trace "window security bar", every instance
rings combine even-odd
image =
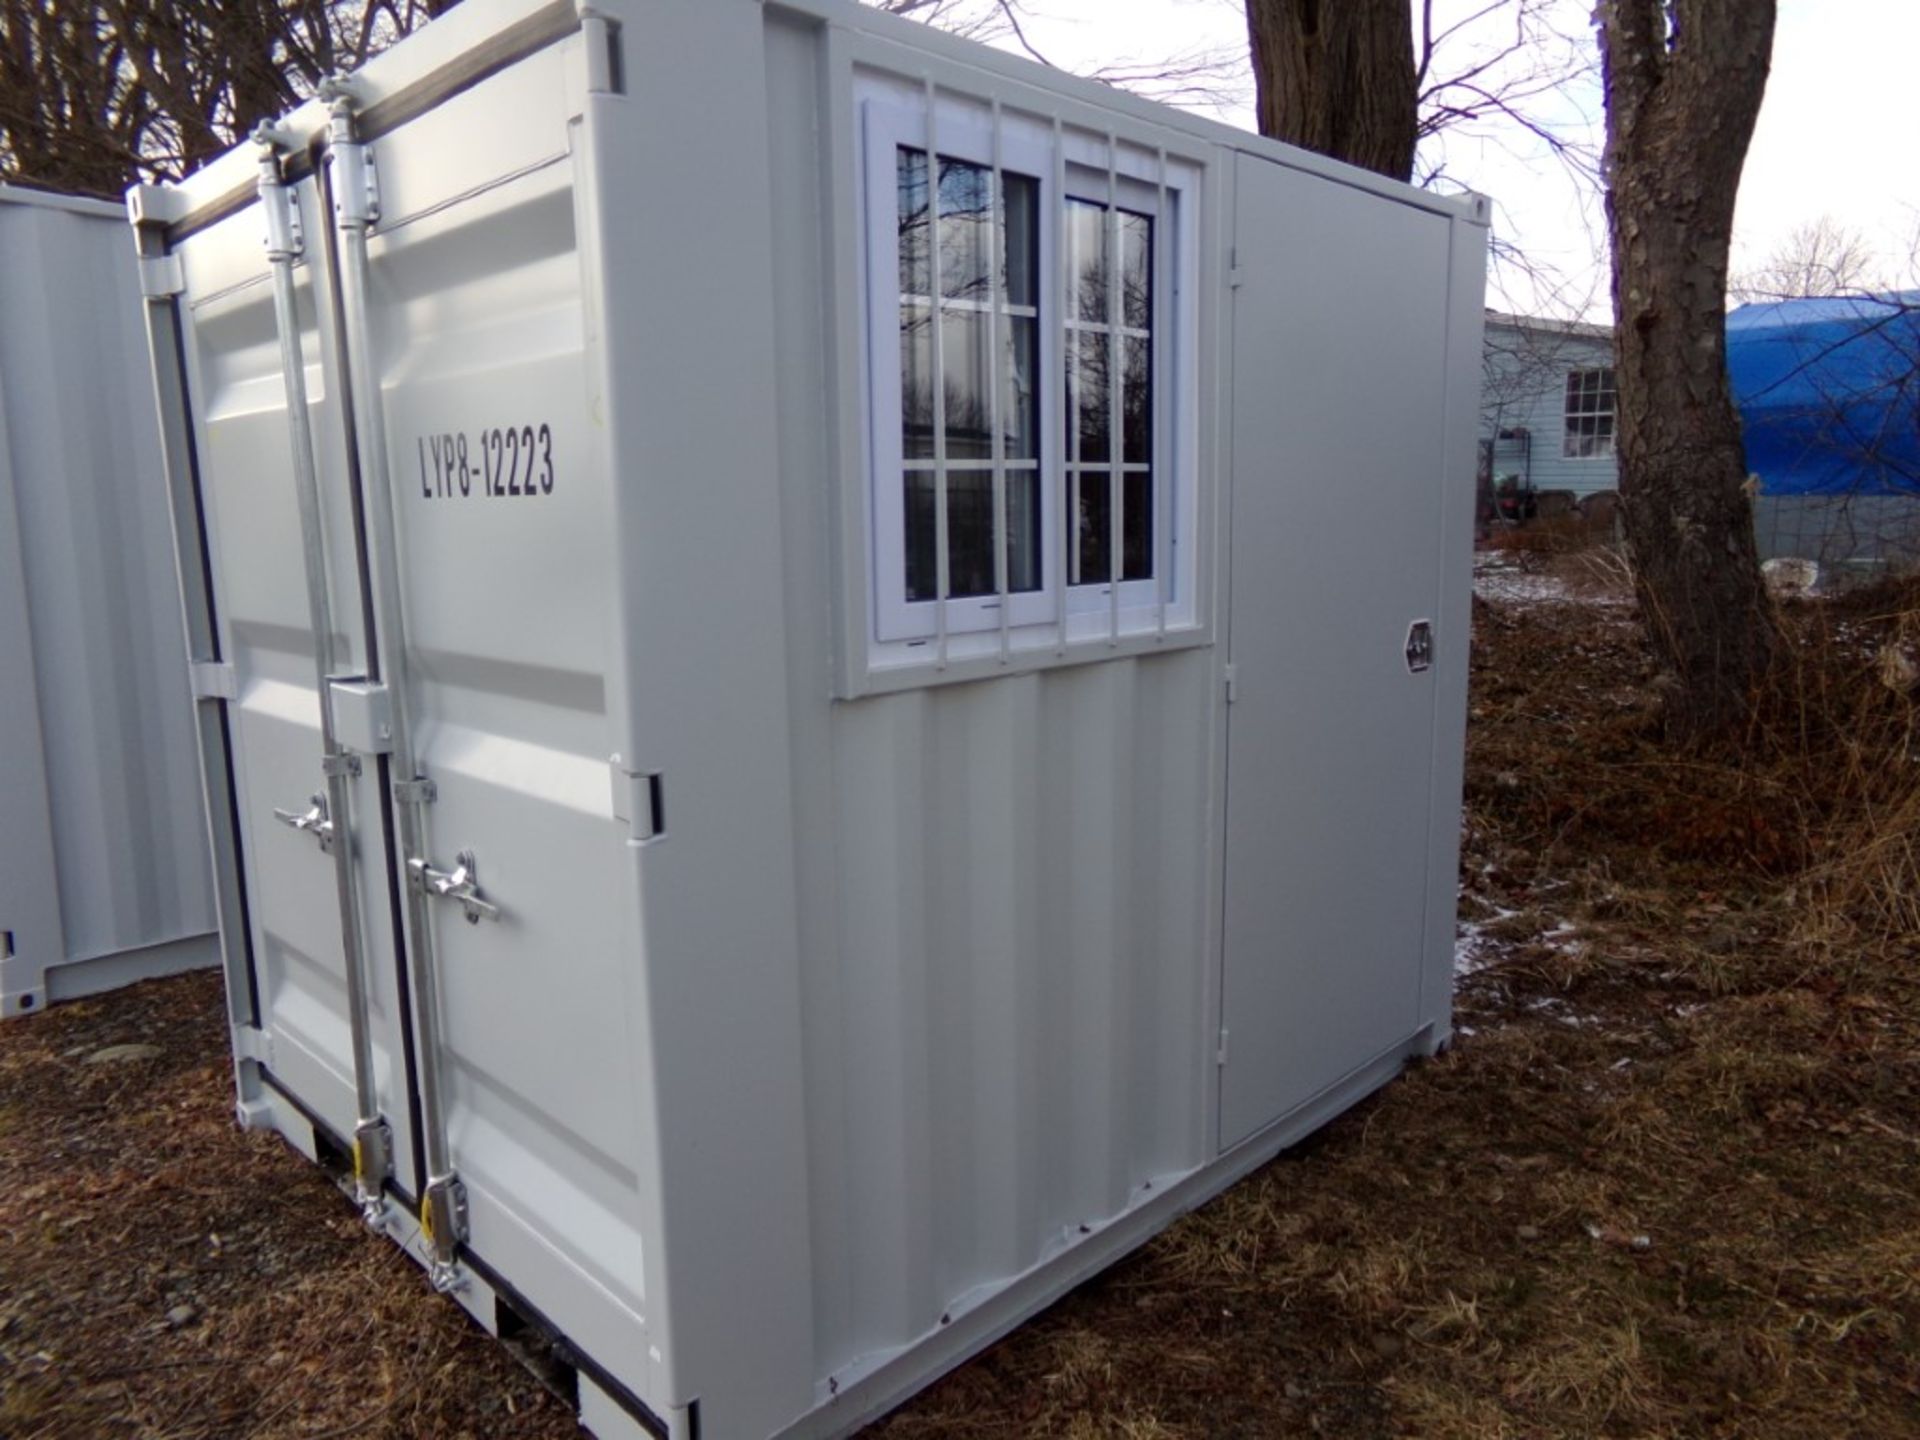
[[[1109,439],[1107,580],[1108,588],[1108,646],[1118,646],[1124,499],[1122,423],[1125,397],[1121,331],[1124,318],[1121,279],[1123,260],[1117,164],[1118,137],[1110,130],[1107,135],[1107,213],[1105,217],[1107,286],[1108,354],[1106,380]]]
[[[993,511],[992,541],[998,606],[998,658],[1004,666],[1010,659],[1010,622],[1009,547],[1011,539],[1006,490],[1005,423],[998,411],[1005,398],[1001,385],[1000,357],[1006,275],[1006,218],[1004,214],[1002,134],[1002,106],[997,96],[992,104],[992,171],[989,194],[990,296],[987,346],[988,350]]]
[[[1152,399],[1148,459],[1152,466],[1153,560],[1156,611],[1155,632],[1157,642],[1165,639],[1171,574],[1168,490],[1174,464],[1157,454],[1173,435],[1172,427],[1166,424],[1170,390],[1162,356],[1172,336],[1164,333],[1157,344],[1149,340],[1147,381]],[[1169,218],[1167,199],[1167,152],[1163,145],[1157,149],[1157,178],[1155,216],[1158,233],[1153,237],[1150,255],[1150,295],[1171,309]],[[1151,329],[1156,318],[1150,309],[1147,318]]]
[[[1059,483],[1054,492],[1064,500],[1067,514],[1059,515],[1062,504],[1055,504],[1057,539],[1055,559],[1058,597],[1058,632],[1056,655],[1067,655],[1069,644],[1069,612],[1070,556],[1077,558],[1078,496],[1078,472],[1067,469],[1067,459],[1078,460],[1079,432],[1077,417],[1068,410],[1062,414],[1062,425],[1055,428],[1056,437],[1065,431],[1065,442],[1059,445],[1060,458],[1053,467]],[[1064,216],[1067,204],[1064,124],[1057,114],[1052,119],[1052,159],[1053,193],[1051,209]],[[1062,227],[1057,233],[1057,301],[1063,320],[1071,311],[1071,232]],[[1063,372],[1078,365],[1078,345],[1062,346],[1061,360]],[[1063,340],[1068,332],[1061,326]]]
[[[928,191],[930,335],[931,355],[934,480],[936,599],[936,670],[945,670],[948,662],[948,608],[950,576],[944,336],[942,322],[944,307],[944,266],[941,218],[941,171],[937,129],[937,90],[931,75],[925,79]]]

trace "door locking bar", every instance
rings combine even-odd
[[[284,182],[281,170],[282,146],[265,122],[254,133],[259,165],[257,187],[266,223],[266,249],[273,281],[275,327],[278,339],[315,662],[325,794],[315,794],[306,813],[274,810],[275,817],[297,831],[312,834],[333,860],[354,1077],[356,1121],[353,1143],[355,1197],[369,1226],[382,1226],[386,1213],[384,1187],[392,1168],[391,1130],[380,1110],[370,1018],[369,985],[349,819],[349,780],[360,773],[358,758],[341,747],[333,726],[329,687],[335,668],[334,630],[319,485],[311,423],[294,266],[304,248],[297,200]]]
[[[324,78],[316,93],[328,112],[327,152],[335,210],[332,217],[337,255],[337,299],[351,385],[345,402],[353,418],[356,473],[365,519],[372,602],[382,662],[380,680],[390,691],[392,802],[400,853],[408,858],[405,947],[417,1044],[420,1142],[427,1183],[419,1200],[430,1278],[437,1290],[456,1290],[463,1282],[456,1264],[460,1245],[467,1239],[466,1188],[455,1171],[447,1125],[439,968],[424,863],[413,859],[428,854],[427,806],[433,802],[432,784],[421,765],[412,740],[408,649],[399,552],[400,543],[384,418],[381,366],[372,331],[369,232],[379,219],[378,191],[370,153],[359,134],[352,80],[342,74]],[[444,893],[471,882],[471,870]],[[462,906],[484,904],[473,891]],[[422,863],[418,883],[415,883],[413,865]]]
[[[484,898],[478,883],[475,857],[471,850],[463,850],[457,855],[455,868],[450,872],[437,869],[422,857],[408,860],[409,881],[416,892],[433,897],[453,900],[460,905],[469,924],[477,924],[482,920],[499,922],[502,912],[498,906]]]

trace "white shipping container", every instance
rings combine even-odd
[[[138,285],[120,206],[0,184],[0,677],[0,1018],[34,1013],[52,1003],[218,961],[218,947],[179,600]]]
[[[225,731],[203,731],[242,1117],[349,1171],[366,1213],[483,1323],[561,1336],[595,1434],[841,1435],[914,1391],[1448,1039],[1486,204],[1429,195],[835,0],[471,0],[181,186],[133,192],[194,653]]]

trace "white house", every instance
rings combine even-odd
[[[1615,398],[1611,326],[1488,312],[1486,317],[1480,439],[1482,468],[1496,484],[1512,477],[1538,491],[1571,491],[1578,497],[1618,487],[1614,442]]]

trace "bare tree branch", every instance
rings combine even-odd
[[[1730,277],[1729,294],[1742,302],[1828,297],[1863,293],[1880,285],[1876,275],[1879,257],[1861,234],[1824,215],[1796,227],[1759,265]]]
[[[242,140],[258,120],[284,113],[306,98],[329,71],[357,66],[448,7],[447,0],[59,0],[0,0],[0,179],[114,197],[135,180],[176,179]]]

